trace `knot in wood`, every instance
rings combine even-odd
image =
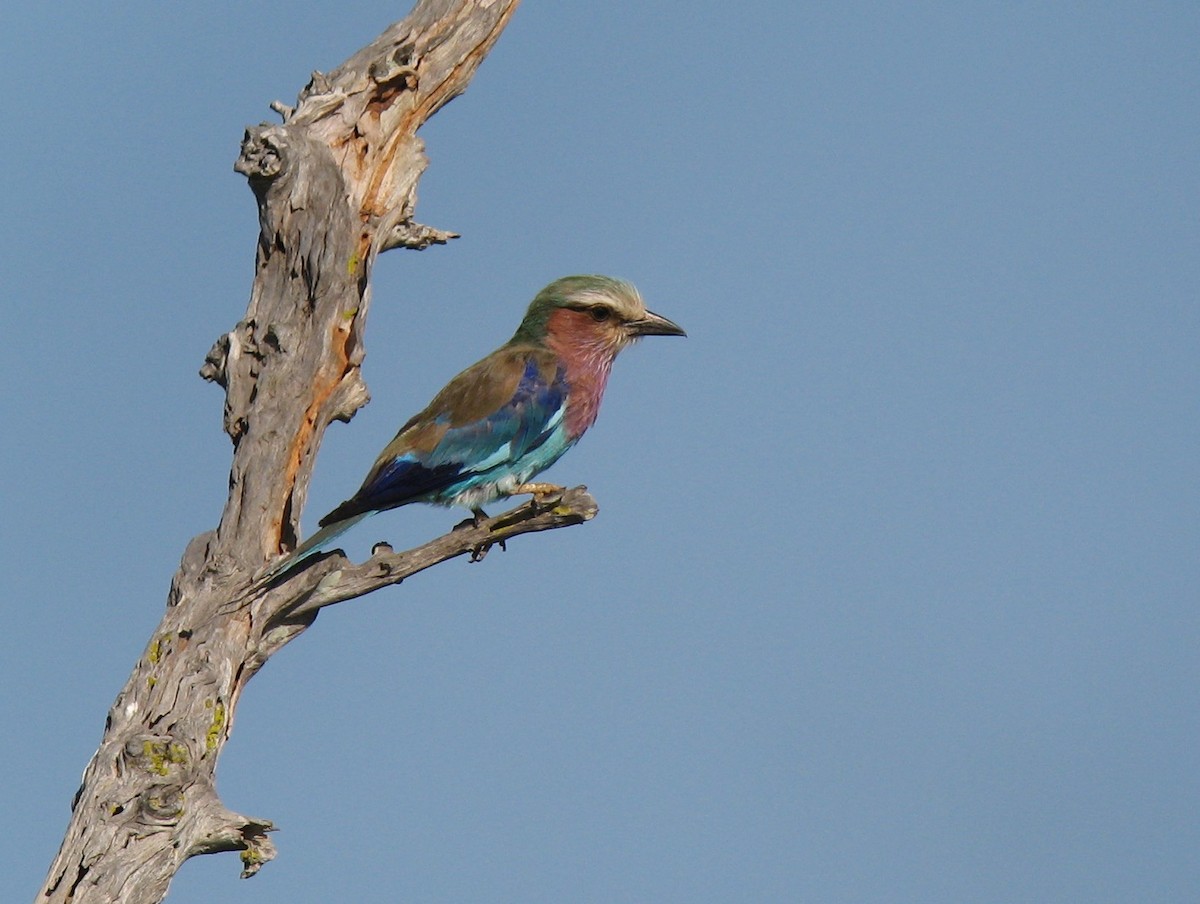
[[[138,812],[142,822],[153,825],[175,825],[184,812],[184,792],[181,786],[173,784],[156,784],[146,788],[138,797]]]
[[[418,86],[419,80],[415,59],[415,44],[408,40],[369,66],[369,75],[379,85],[388,85],[402,81],[401,87],[411,90]]]
[[[311,74],[309,81],[302,90],[300,96],[301,100],[307,99],[309,96],[329,93],[332,88],[332,84],[328,76],[324,73],[318,70],[314,70]]]
[[[207,381],[216,383],[222,387],[228,387],[226,365],[230,344],[229,334],[224,334],[217,339],[205,357],[204,363],[199,372],[200,376]]]
[[[278,177],[284,170],[286,163],[285,158],[288,147],[286,133],[282,128],[275,126],[250,127],[245,131],[238,160],[236,161],[234,169],[248,178],[252,183],[270,181]]]

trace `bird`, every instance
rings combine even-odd
[[[469,508],[477,525],[488,516],[481,506],[509,496],[531,494],[536,498],[563,491],[563,487],[530,481],[557,461],[595,422],[614,360],[621,351],[644,336],[687,336],[675,322],[648,310],[637,288],[626,280],[600,275],[574,275],[555,280],[536,294],[510,341],[454,377],[425,408],[406,422],[378,456],[356,493],[319,520],[320,529],[270,570],[268,577],[284,572],[327,547],[331,541],[369,515],[417,502]]]

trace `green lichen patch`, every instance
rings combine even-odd
[[[218,700],[213,702],[206,701],[206,705],[213,709],[213,714],[209,729],[206,733],[206,752],[214,752],[220,739],[225,723],[225,707],[222,701]]]
[[[147,659],[153,665],[157,665],[166,653],[173,636],[170,632],[155,638],[149,645],[147,649]]]

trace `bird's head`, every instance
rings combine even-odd
[[[613,358],[623,348],[644,335],[686,336],[684,330],[668,319],[648,310],[636,288],[624,280],[598,275],[579,275],[558,279],[540,291],[530,306],[512,341],[570,347]]]

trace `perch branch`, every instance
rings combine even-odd
[[[556,498],[529,502],[474,525],[463,526],[416,548],[398,553],[386,548],[359,565],[351,564],[340,551],[323,557],[272,592],[268,599],[285,590],[290,601],[272,603],[268,624],[288,620],[311,621],[311,616],[321,608],[363,596],[381,588],[400,583],[406,578],[446,561],[469,553],[477,562],[489,548],[521,535],[576,525],[592,519],[598,511],[597,503],[582,485],[567,490]]]

